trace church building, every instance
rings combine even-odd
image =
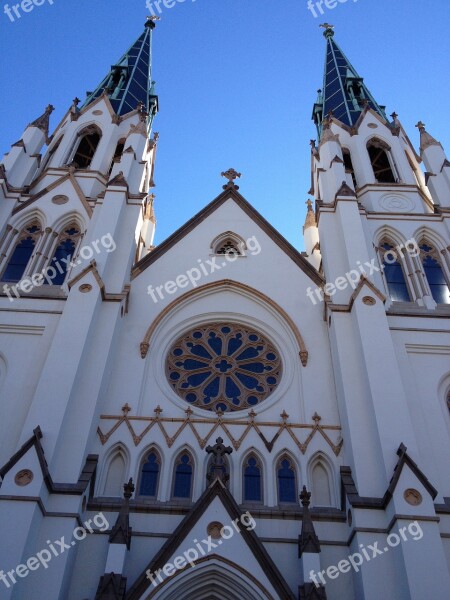
[[[152,77],[152,42],[156,18],[149,18],[142,33],[83,103],[76,97],[59,124],[50,130],[51,106],[28,126],[0,163],[0,594],[2,600],[420,600],[450,598],[450,163],[442,146],[419,121],[420,149],[415,149],[397,114],[388,116],[337,43],[332,25],[323,25],[326,48],[324,81],[312,111],[317,140],[311,140],[311,190],[303,231],[305,252],[298,252],[258,211],[258,198],[244,198],[239,189],[241,174],[227,164],[218,176],[217,197],[161,244],[155,245],[154,177],[158,140],[154,127],[160,105]]]

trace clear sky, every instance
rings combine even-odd
[[[158,244],[222,191],[220,172],[232,167],[241,172],[240,191],[293,245],[302,250],[302,228],[310,179],[310,139],[317,136],[310,116],[318,87],[322,87],[325,46],[319,24],[328,21],[336,26],[336,40],[364,79],[378,102],[387,106],[387,114],[396,111],[414,144],[418,144],[417,120],[424,120],[430,133],[443,143],[450,159],[449,110],[449,0],[343,0],[317,19],[307,7],[307,0],[178,0],[170,10],[161,4],[161,19],[154,33],[153,54],[154,75],[161,106],[153,128],[160,133],[155,180]],[[48,102],[56,106],[51,125],[57,124],[75,96],[84,99],[86,90],[92,90],[142,31],[148,11],[143,0],[45,0],[12,22],[4,12],[5,0],[0,0],[1,93],[0,98],[0,155],[19,139],[25,126],[42,113]]]

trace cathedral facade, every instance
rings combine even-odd
[[[450,594],[450,164],[440,143],[419,123],[420,149],[416,152],[396,113],[388,117],[336,42],[332,26],[325,26],[326,58],[324,82],[312,111],[318,139],[311,141],[311,194],[304,229],[305,252],[300,253],[239,193],[239,172],[224,170],[221,194],[161,244],[154,246],[155,220],[152,191],[158,138],[152,127],[159,105],[152,78],[151,47],[155,20],[149,19],[142,34],[83,103],[77,97],[50,136],[51,106],[27,128],[0,163],[0,598],[7,600],[173,600],[352,600],[445,598]]]

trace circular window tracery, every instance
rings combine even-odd
[[[178,339],[170,349],[167,359],[166,375],[173,390],[190,405],[213,411],[230,412],[254,407],[267,398],[279,384],[282,372],[282,365],[278,351],[263,335],[247,327],[228,323],[218,323],[195,328]]]

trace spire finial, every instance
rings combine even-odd
[[[146,18],[146,22],[145,27],[149,28],[154,29],[156,25],[156,22],[161,20],[161,17],[159,17],[155,15],[151,15]]]
[[[425,124],[421,121],[419,121],[416,126],[420,132],[420,146],[421,154],[425,150],[430,146],[442,146],[432,135],[427,132]]]
[[[334,37],[334,25],[327,23],[325,23],[320,25],[321,28],[325,29],[324,33],[324,37],[329,38]]]
[[[53,105],[49,104],[46,108],[44,114],[39,117],[28,126],[31,127],[35,127],[39,129],[45,133],[46,137],[48,137],[49,123],[50,115],[55,109]]]

